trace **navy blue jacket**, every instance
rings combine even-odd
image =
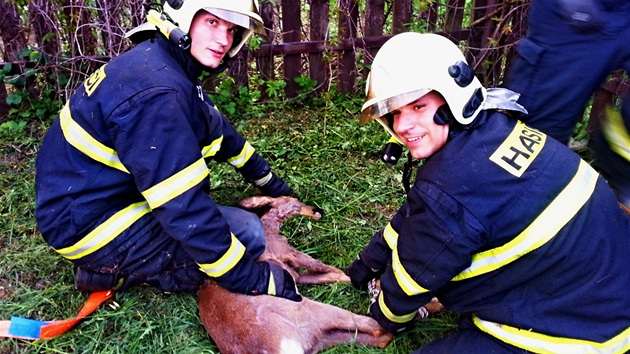
[[[146,41],[109,62],[89,77],[70,99],[46,135],[38,155],[36,164],[37,222],[44,239],[63,256],[78,263],[92,263],[121,254],[134,245],[150,243],[143,230],[154,217],[169,235],[178,241],[205,272],[233,290],[242,290],[258,278],[258,266],[231,232],[210,195],[208,161],[230,162],[250,182],[270,173],[270,166],[218,111],[201,88],[198,78],[204,67],[160,36],[154,40]]]
[[[546,345],[578,339],[602,343],[609,341],[630,328],[630,257],[630,219],[619,207],[613,193],[602,178],[574,152],[542,133],[515,121],[501,113],[483,111],[470,128],[458,134],[420,167],[406,203],[383,230],[377,232],[360,256],[371,268],[384,270],[381,280],[382,293],[369,311],[386,329],[395,332],[408,328],[417,310],[436,296],[450,310],[471,316],[480,329],[504,341],[530,351],[537,351],[526,335],[540,335]],[[507,329],[528,334],[515,340]],[[566,352],[566,348],[555,348],[551,351]]]

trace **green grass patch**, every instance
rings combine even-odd
[[[402,163],[390,169],[378,160],[378,152],[388,137],[377,123],[359,127],[357,115],[359,105],[349,107],[340,105],[323,107],[285,106],[278,110],[269,111],[264,118],[233,119],[233,123],[268,161],[279,175],[286,179],[301,200],[324,210],[324,218],[316,221],[305,218],[295,218],[284,224],[283,233],[295,247],[325,262],[343,269],[351,262],[373,234],[387,223],[404,199],[401,181]],[[9,319],[12,315],[43,320],[59,320],[74,317],[89,294],[73,291],[73,266],[45,244],[37,230],[34,217],[34,162],[42,133],[43,129],[30,136],[3,140],[1,145],[0,176],[0,319]],[[151,288],[138,287],[116,295],[117,307],[103,306],[67,334],[47,341],[30,342],[12,339],[0,339],[0,353],[217,353],[216,348],[202,326],[197,313],[195,294],[165,294]],[[397,337],[386,350],[345,345],[329,349],[324,353],[397,353],[410,352],[421,345],[455,329],[455,315],[445,312],[433,318],[419,322],[411,332]],[[369,301],[367,294],[356,291],[349,283],[300,287],[300,291],[308,297],[362,314],[367,312]],[[211,164],[212,196],[221,204],[230,205],[257,192],[227,165]]]

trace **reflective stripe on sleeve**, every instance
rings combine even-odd
[[[267,292],[268,295],[277,295],[276,285],[275,283],[275,279],[272,272],[269,272],[269,284]]]
[[[130,172],[124,167],[119,158],[116,151],[106,146],[94,138],[77,123],[72,118],[68,101],[60,113],[60,123],[63,134],[68,143],[91,158],[106,165],[117,169],[128,174]]]
[[[390,222],[386,226],[383,231],[383,236],[389,247],[393,250],[397,247],[396,246],[399,234],[394,230]]]
[[[236,168],[240,168],[245,165],[245,164],[251,157],[255,151],[255,150],[251,145],[250,143],[246,141],[241,152],[237,156],[230,158],[227,160],[230,164]]]
[[[382,291],[378,297],[378,305],[381,311],[387,319],[392,322],[399,323],[405,323],[411,321],[416,316],[417,310],[409,314],[399,316],[394,314],[386,305],[384,299],[384,295]]]
[[[208,158],[214,156],[220,150],[223,138],[223,136],[221,136],[213,141],[212,141],[210,145],[206,146],[202,149],[202,155],[204,158]]]
[[[606,106],[605,111],[605,117],[601,124],[603,132],[612,150],[629,162],[630,162],[630,134],[625,128],[621,112],[610,106]]]
[[[175,198],[199,183],[210,174],[203,158],[201,158],[192,164],[184,169],[163,181],[144,191],[142,194],[153,209],[158,207]]]
[[[240,261],[244,254],[246,249],[242,243],[231,233],[231,244],[229,248],[224,255],[221,256],[216,262],[208,264],[199,264],[201,270],[207,274],[211,277],[219,277],[223,275],[230,270]]]
[[[89,233],[73,246],[67,247],[56,251],[66,258],[72,260],[76,260],[92,253],[102,248],[144,215],[151,211],[147,203],[143,202],[135,203],[116,213],[103,223]]]
[[[392,253],[392,268],[396,279],[398,284],[407,295],[411,296],[427,292],[429,291],[418,284],[408,273],[400,261],[398,252],[396,247]]]
[[[577,172],[565,188],[527,228],[511,241],[502,246],[473,255],[471,266],[452,279],[456,281],[467,279],[496,270],[539,248],[549,241],[574,217],[590,198],[596,186],[598,175],[585,161],[581,160]]]
[[[547,353],[551,354],[560,353],[624,353],[630,349],[630,327],[621,333],[609,340],[602,343],[578,339],[551,336],[534,332],[526,329],[520,329],[509,326],[483,320],[473,315],[473,322],[482,331],[504,342],[528,351],[538,353]]]

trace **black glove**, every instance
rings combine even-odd
[[[258,283],[255,289],[249,292],[250,295],[258,295],[265,294],[285,298],[294,301],[299,302],[303,299],[299,293],[293,278],[289,273],[280,266],[274,263],[261,262],[259,263],[264,269],[261,273],[261,277],[263,277]]]
[[[288,184],[282,179],[276,175],[272,172],[268,172],[272,177],[265,183],[258,187],[264,195],[272,197],[286,196],[290,196],[292,193],[292,191]]]
[[[379,270],[372,269],[364,263],[360,256],[357,256],[357,259],[351,263],[351,265],[346,269],[345,273],[349,276],[354,287],[359,290],[368,291],[368,283],[372,280],[380,277],[381,273]]]

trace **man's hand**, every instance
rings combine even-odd
[[[292,276],[284,269],[276,264],[270,263],[270,278],[268,290],[268,294],[285,298],[294,301],[300,302],[302,298],[298,291],[297,287]]]
[[[256,288],[248,292],[249,295],[260,295],[265,294],[285,298],[294,301],[299,302],[303,299],[299,293],[293,278],[289,273],[280,266],[273,263],[262,262],[258,263],[263,267],[262,277],[256,287]]]
[[[266,180],[264,184],[258,186],[263,195],[273,197],[285,196],[289,196],[292,194],[292,190],[286,182],[272,172],[269,172],[268,180]]]
[[[368,284],[371,280],[376,279],[380,277],[380,272],[369,267],[364,263],[360,256],[357,256],[357,259],[347,268],[345,272],[349,276],[354,287],[360,290],[367,291],[368,289]]]

